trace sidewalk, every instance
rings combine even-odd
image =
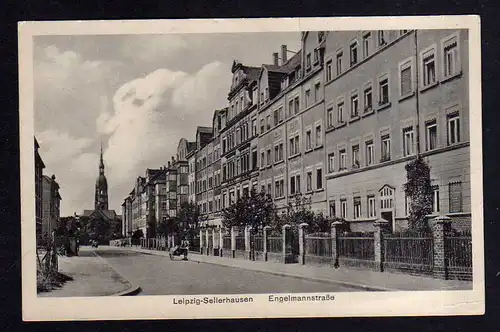
[[[118,293],[131,289],[132,285],[115,271],[105,260],[96,254],[89,248],[80,248],[79,256],[68,257],[64,256],[59,256],[59,272],[74,279],[65,282],[61,288],[46,292],[37,293],[39,297],[67,297],[100,296],[119,295]]]
[[[245,260],[195,254],[190,252],[188,258],[190,261],[194,261],[256,271],[285,276],[330,283],[334,283],[364,290],[379,291],[414,291],[419,290],[423,291],[444,290],[472,290],[472,282],[454,280],[443,280],[427,277],[413,276],[405,274],[382,272],[378,272],[361,269],[340,267],[336,269],[328,266],[314,266],[294,264],[284,264],[269,262]],[[169,252],[127,247],[129,249],[145,253],[150,254],[168,257]]]

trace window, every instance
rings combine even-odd
[[[327,82],[331,80],[332,80],[332,60],[329,60],[326,64],[326,80]]]
[[[359,101],[357,93],[351,96],[351,117],[357,117],[359,114]]]
[[[371,33],[367,32],[363,37],[363,57],[365,58],[369,56],[370,54],[371,35]]]
[[[323,181],[322,170],[321,168],[317,168],[316,171],[316,189],[318,190],[323,189]]]
[[[269,89],[267,86],[265,89],[265,100],[268,101],[269,99]]]
[[[447,120],[447,124],[448,128],[447,133],[447,139],[448,145],[456,144],[456,143],[460,142],[460,119],[458,113],[456,113],[448,115]]]
[[[379,46],[382,46],[386,44],[385,36],[384,31],[378,31],[378,42]]]
[[[382,79],[379,82],[379,105],[383,105],[388,103],[389,101],[389,82],[387,77]]]
[[[315,102],[319,102],[321,99],[320,83],[316,83],[315,86]]]
[[[341,218],[345,219],[347,216],[348,209],[347,208],[347,200],[345,199],[343,199],[339,202],[341,202]]]
[[[306,69],[309,70],[310,70],[311,66],[311,55],[309,52],[306,57]]]
[[[278,198],[283,197],[284,195],[284,181],[282,180],[279,180],[275,181],[275,197]],[[268,188],[270,194],[271,191],[271,185],[272,184],[268,183]]]
[[[347,154],[345,149],[343,149],[339,151],[339,162],[340,170],[344,170],[347,169],[346,164],[347,158]]]
[[[305,91],[305,107],[307,108],[310,104],[310,91],[309,89]]]
[[[288,111],[289,116],[291,116],[295,114],[294,111],[294,101],[293,99],[289,101],[289,113]]]
[[[258,135],[257,134],[257,120],[255,119],[253,120],[252,121],[252,136]]]
[[[365,113],[370,111],[371,109],[372,111],[372,87],[370,86],[364,89],[364,111]]]
[[[337,122],[340,124],[344,123],[344,103],[342,102],[337,105]]]
[[[403,129],[403,155],[406,156],[411,155],[413,154],[414,138],[414,134],[413,127],[411,127]]]
[[[462,182],[450,182],[449,185],[449,213],[463,212],[462,209]]]
[[[331,107],[327,109],[327,124],[328,128],[332,128],[333,126],[334,121],[333,118],[333,107]]]
[[[358,168],[360,167],[359,156],[359,145],[354,145],[352,148],[352,167],[354,168]]]
[[[295,114],[298,114],[300,110],[300,102],[299,97],[296,97],[294,101],[294,105],[295,103],[294,108]]]
[[[367,197],[368,211],[368,216],[369,218],[373,218],[376,217],[376,203],[375,196],[371,195]]]
[[[280,107],[278,110],[278,117],[279,121],[278,122],[280,123],[284,121],[283,107]]]
[[[278,110],[274,110],[273,115],[274,113],[274,125],[276,126],[278,124],[279,120],[279,115]]]
[[[266,192],[266,187],[263,183],[261,186],[261,192],[264,193]]]
[[[357,46],[358,48],[357,41],[354,41],[350,46],[350,65],[352,66],[358,63],[358,53]]]
[[[166,199],[165,201],[162,201],[162,210],[164,211],[168,210],[168,207]]]
[[[390,135],[387,134],[387,135],[382,136],[382,140],[381,145],[382,156],[381,160],[382,162],[390,160],[391,157],[390,152],[391,145],[390,142]]]
[[[314,51],[314,56],[313,61],[314,59],[314,64],[317,64],[319,61],[319,51],[320,50],[316,49]]]
[[[300,153],[299,141],[299,137],[298,135],[293,138],[290,139],[290,156],[293,156],[299,153]]]
[[[290,194],[292,195],[300,193],[300,175],[295,175],[290,177]]]
[[[433,192],[432,207],[432,212],[434,212],[435,213],[440,211],[439,196],[439,186],[436,185],[432,187]]]
[[[316,147],[318,147],[322,145],[322,134],[321,125],[317,125],[316,128],[316,134],[315,141]]]
[[[432,121],[426,123],[426,150],[429,151],[434,150],[437,146],[437,125],[436,120],[432,120]]]
[[[375,159],[375,151],[373,148],[373,141],[370,140],[365,143],[366,147],[366,166],[372,165],[374,163]]]
[[[423,59],[423,86],[426,87],[436,83],[436,70],[435,55],[434,51],[431,51],[426,54],[424,54]]]
[[[307,171],[306,178],[306,191],[308,192],[312,191],[312,173],[310,170],[308,173]]]
[[[271,149],[267,149],[267,166],[270,166],[272,162],[271,151]]]
[[[357,219],[361,217],[361,198],[359,197],[354,197],[353,201],[354,211],[353,215],[354,219]]]
[[[460,62],[458,44],[458,40],[457,36],[454,36],[443,43],[443,58],[444,56],[443,63],[444,77],[447,78],[452,76],[460,72]]]
[[[265,155],[264,151],[261,151],[260,166],[262,169],[265,165]]]
[[[266,118],[266,128],[268,131],[271,127],[271,122],[270,115],[267,115]]]
[[[334,153],[330,153],[329,155],[328,153],[328,172],[331,173],[335,171],[335,155]]]
[[[343,52],[341,51],[337,53],[336,58],[336,66],[337,76],[341,75],[341,74],[343,70],[343,64],[342,60],[343,56]]]
[[[265,130],[265,124],[264,119],[263,117],[260,121],[260,127],[261,135]]]
[[[267,186],[267,191],[269,195],[272,195],[272,192],[271,183],[268,183]],[[282,197],[283,195],[283,193],[281,193],[281,196],[275,196],[278,197]],[[282,179],[281,181],[283,181]]]
[[[308,150],[312,149],[312,145],[311,130],[308,130],[306,133],[306,150]]]
[[[399,69],[400,71],[400,96],[403,97],[408,95],[412,93],[413,92],[412,69],[412,65],[411,61],[408,61],[402,64],[401,64]]]
[[[334,200],[329,202],[329,213],[330,217],[335,217],[336,215],[335,201]]]

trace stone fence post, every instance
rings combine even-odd
[[[206,228],[205,232],[206,242],[206,255],[210,255],[210,249],[209,232],[209,228]]]
[[[236,244],[236,239],[237,231],[236,226],[232,226],[231,229],[231,253],[232,251],[231,257],[234,258],[235,258]]]
[[[291,257],[290,257],[292,253],[291,250],[291,226],[287,224],[286,224],[282,226],[282,241],[283,259],[285,264],[289,262]]]
[[[204,239],[203,232],[204,234],[204,229],[200,227],[199,233],[200,232],[199,236],[199,240],[200,254],[203,254],[204,252]]]
[[[267,241],[271,227],[269,226],[265,226],[263,229],[263,249],[264,261],[267,261],[268,259],[268,241]]]
[[[331,231],[332,251],[332,262],[334,267],[337,268],[339,267],[339,241],[338,239],[340,231],[340,227],[341,227],[343,223],[339,221],[336,221],[331,224]]]
[[[251,254],[252,254],[251,249],[251,235],[252,227],[248,225],[245,228],[244,237],[245,235],[245,246],[246,258],[250,260],[252,259]]]
[[[223,253],[224,247],[223,249],[224,243],[223,239],[224,241],[225,229],[222,227],[220,227],[219,230],[219,256],[222,257],[223,257]]]
[[[451,218],[445,215],[441,215],[433,219],[432,231],[433,241],[433,273],[434,277],[447,280],[449,276],[448,273],[448,264],[449,252],[448,243],[445,239],[450,236],[451,232]]]
[[[307,223],[301,223],[299,226],[299,264],[304,265],[305,263],[305,255],[306,251],[305,244],[305,237],[307,233],[307,229],[308,225]]]
[[[384,256],[385,252],[384,243],[384,234],[388,232],[388,228],[389,222],[384,219],[378,219],[373,224],[375,229],[374,236],[374,257],[376,270],[383,272],[384,270]]]

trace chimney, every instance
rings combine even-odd
[[[169,160],[168,163],[168,168],[170,168],[171,164]]]
[[[281,46],[282,64],[285,64],[287,61],[287,45],[283,45]]]
[[[175,159],[172,155],[171,160],[172,158],[172,164],[175,163]]]
[[[274,65],[278,66],[279,65],[278,60],[279,55],[276,51],[274,54],[273,52],[273,61]]]

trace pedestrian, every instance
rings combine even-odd
[[[183,250],[184,257],[183,260],[187,260],[188,253],[189,247],[189,242],[185,236],[184,236],[181,242],[180,248]]]

